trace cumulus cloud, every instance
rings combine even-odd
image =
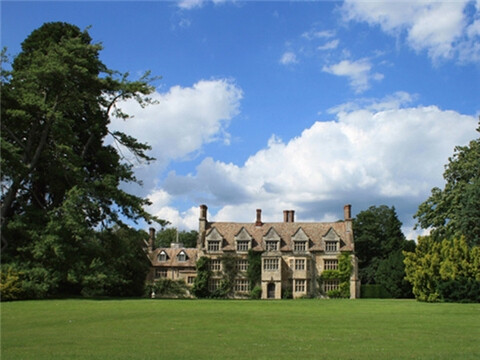
[[[226,2],[226,0],[180,0],[182,1],[178,1],[177,6],[182,9],[185,10],[190,10],[195,8],[199,8],[203,6],[207,3],[211,2],[215,4],[218,4]]]
[[[298,63],[298,61],[295,53],[290,51],[284,53],[281,58],[280,61],[281,64],[286,65]]]
[[[356,93],[362,93],[370,87],[370,82],[372,79],[378,81],[383,79],[383,75],[379,73],[372,73],[372,63],[367,59],[361,59],[356,61],[344,60],[336,64],[328,66],[323,66],[322,70],[333,75],[349,77],[351,87],[353,88]]]
[[[417,1],[373,2],[366,1],[346,0],[343,5],[342,10],[344,18],[348,21],[366,22],[373,26],[378,25],[386,32],[396,36],[406,33],[406,42],[416,51],[426,51],[432,60],[449,59],[457,55],[459,60],[465,62],[477,62],[480,58],[480,49],[478,45],[480,38],[480,1],[461,0],[449,2],[443,1]]]
[[[468,143],[474,133],[476,118],[433,106],[405,107],[401,105],[412,100],[404,92],[382,101],[373,102],[369,107],[354,109],[346,107],[334,114],[335,120],[324,122],[316,122],[297,137],[285,142],[273,135],[266,147],[254,154],[243,164],[231,164],[207,158],[197,167],[197,173],[186,177],[171,173],[164,187],[167,193],[194,199],[197,204],[204,202],[218,210],[211,217],[217,220],[253,221],[255,208],[262,208],[266,220],[281,221],[282,209],[296,209],[298,220],[316,220],[340,218],[343,204],[351,202],[357,211],[374,204],[395,205],[402,221],[412,225],[411,217],[420,203],[427,198],[432,187],[443,185],[442,176],[444,165],[452,154],[454,146]],[[185,180],[194,186],[185,186]]]
[[[150,96],[159,103],[142,108],[134,100],[124,102],[119,105],[125,112],[135,117],[126,121],[119,119],[113,119],[109,129],[122,131],[152,146],[152,151],[148,153],[158,160],[148,166],[139,165],[136,169],[136,174],[146,185],[145,191],[151,190],[155,176],[171,161],[185,159],[201,150],[203,145],[215,141],[222,141],[228,145],[230,137],[226,129],[231,119],[239,113],[240,101],[242,97],[242,90],[231,81],[223,79],[216,80],[202,80],[189,87],[174,86],[164,93],[156,92]],[[128,152],[122,151],[127,157]]]

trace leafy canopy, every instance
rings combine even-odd
[[[464,236],[469,246],[480,245],[480,138],[471,141],[468,146],[457,146],[454,153],[445,168],[444,177],[446,182],[444,189],[433,188],[430,197],[420,205],[415,217],[418,221],[417,225],[424,229],[432,229],[431,235],[437,240]],[[480,126],[476,131],[480,132]]]
[[[120,187],[122,183],[137,182],[130,163],[125,162],[118,150],[119,146],[133,153],[139,162],[147,162],[154,160],[147,153],[150,147],[123,133],[110,131],[109,124],[112,116],[130,119],[117,105],[120,100],[135,99],[142,105],[152,103],[148,96],[153,90],[149,73],[135,81],[128,80],[128,74],[121,74],[107,68],[98,57],[102,45],[93,43],[88,33],[71,24],[55,22],[45,24],[32,32],[22,44],[22,51],[15,58],[9,71],[2,64],[1,129],[1,182],[2,190],[1,201],[2,261],[15,263],[24,269],[25,284],[32,282],[45,294],[63,291],[79,292],[83,284],[88,281],[83,274],[84,270],[103,268],[106,260],[94,250],[98,243],[109,242],[108,236],[98,235],[97,231],[111,229],[115,224],[124,229],[126,220],[160,221],[144,211],[144,205],[149,204],[148,200],[127,193]]]

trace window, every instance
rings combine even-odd
[[[186,261],[186,256],[185,252],[182,251],[182,252],[177,255],[177,257],[178,261],[182,262]]]
[[[235,282],[234,290],[237,292],[247,292],[250,290],[249,283],[248,279],[236,279]]]
[[[335,241],[326,241],[325,244],[325,251],[328,252],[334,252],[338,251],[338,243]]]
[[[209,279],[209,286],[208,284],[209,291],[213,292],[213,291],[217,290],[220,286],[220,280],[222,279],[215,278],[214,278]]]
[[[305,252],[306,250],[306,242],[304,241],[295,241],[294,244],[294,252]]]
[[[306,280],[302,279],[303,280],[296,279],[295,282],[295,292],[305,292],[306,288]]]
[[[248,267],[248,260],[247,260],[241,259],[243,260],[237,260],[236,265],[237,272],[238,271],[243,272],[247,271]]]
[[[195,278],[194,276],[188,276],[187,279],[187,284],[192,285],[194,284]]]
[[[211,252],[215,252],[220,250],[220,241],[208,241],[207,251]]]
[[[266,241],[266,251],[277,251],[278,249],[278,241]]]
[[[167,270],[165,269],[156,269],[155,272],[155,278],[166,278],[167,276]]]
[[[338,260],[336,259],[332,259],[334,260],[325,260],[324,263],[324,269],[327,270],[337,270],[338,268]]]
[[[263,270],[266,271],[271,271],[278,270],[279,266],[279,259],[264,259],[264,263]]]
[[[323,284],[324,288],[324,291],[327,292],[334,290],[337,290],[339,286],[339,280],[325,280]]]
[[[159,254],[158,259],[158,260],[162,262],[167,261],[167,254],[163,251]]]
[[[237,241],[237,251],[242,252],[247,252],[249,249],[249,241]]]
[[[305,259],[295,259],[295,270],[305,270]]]
[[[220,271],[221,269],[221,260],[217,259],[214,259],[210,260],[210,270],[213,271]]]

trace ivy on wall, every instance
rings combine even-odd
[[[334,270],[324,270],[317,280],[321,290],[322,285],[325,280],[339,280],[339,285],[338,289],[329,291],[325,294],[331,298],[350,298],[350,279],[353,268],[353,266],[351,262],[350,253],[341,253],[338,257],[338,269]]]
[[[210,296],[210,292],[208,286],[211,275],[210,265],[209,267],[210,259],[204,256],[198,260],[196,264],[197,276],[194,281],[192,289],[192,293],[198,298],[206,298]]]

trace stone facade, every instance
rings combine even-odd
[[[236,297],[247,296],[250,291],[246,274],[248,266],[248,254],[249,250],[261,253],[261,286],[263,299],[280,299],[288,292],[295,298],[327,293],[338,288],[338,281],[334,279],[324,281],[322,290],[318,288],[317,278],[326,270],[338,270],[338,256],[343,253],[349,254],[353,269],[350,278],[350,298],[359,298],[359,284],[357,259],[354,254],[354,243],[350,205],[344,206],[344,220],[336,222],[295,222],[295,214],[293,210],[285,210],[283,214],[283,222],[262,222],[261,210],[257,210],[255,222],[248,223],[224,222],[209,222],[207,218],[207,205],[200,205],[199,234],[196,248],[183,248],[181,244],[174,244],[169,248],[153,249],[154,232],[151,228],[150,239],[147,248],[152,267],[148,278],[151,282],[159,278],[182,279],[188,284],[192,284],[196,275],[195,264],[201,256],[209,257],[212,274],[209,288],[213,290],[219,285],[222,274],[221,257],[226,254],[235,255],[238,273],[234,285]]]

